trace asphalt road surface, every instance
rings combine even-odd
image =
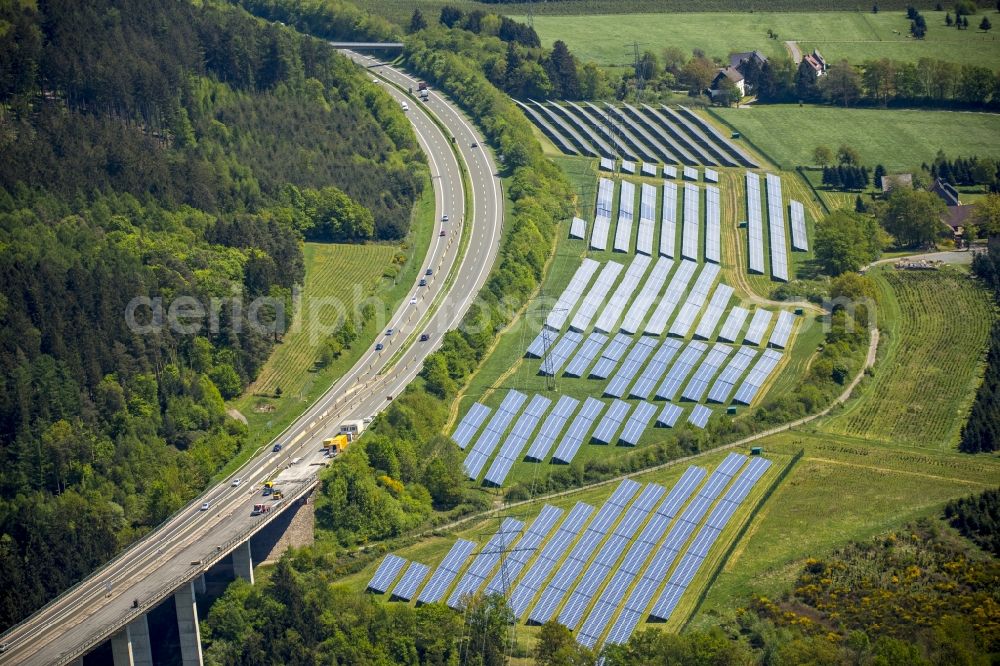
[[[102,568],[1,637],[0,663],[35,664],[67,663],[107,639],[129,620],[151,608],[220,559],[315,484],[318,471],[331,461],[324,459],[319,444],[347,419],[374,417],[419,373],[424,357],[438,347],[445,332],[456,326],[472,305],[496,258],[503,218],[503,195],[493,159],[469,119],[452,103],[433,90],[426,103],[404,92],[418,83],[404,73],[366,57],[345,51],[400,102],[407,101],[411,123],[428,158],[435,195],[437,221],[425,264],[434,271],[424,288],[414,284],[400,307],[384,325],[394,333],[382,336],[383,350],[372,349],[277,440],[284,445],[281,453],[272,453],[269,445],[228,479],[213,488]],[[261,501],[262,483],[274,479],[287,496],[265,516],[251,517],[252,504]],[[460,167],[452,146],[458,151],[469,175],[471,211],[466,211]],[[469,241],[464,256],[458,256],[465,225]],[[444,131],[429,118],[432,112],[444,127]],[[421,333],[430,339],[420,342]]]

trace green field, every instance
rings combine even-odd
[[[639,41],[640,48],[659,53],[666,47],[675,47],[689,55],[693,49],[702,49],[709,57],[726,58],[730,52],[760,50],[771,58],[788,56],[784,42],[788,40],[798,41],[804,53],[816,48],[831,62],[843,59],[858,63],[870,58],[887,58],[915,62],[924,56],[964,64],[986,65],[992,68],[1000,64],[1000,37],[972,29],[960,31],[944,26],[944,12],[927,12],[928,32],[924,41],[908,37],[909,23],[902,11],[877,13],[865,12],[764,12],[720,14],[715,12],[630,14],[624,15],[535,16],[534,25],[544,45],[550,46],[557,39],[563,40],[577,57],[607,66],[628,65],[634,60],[630,42]],[[768,29],[778,34],[777,39],[768,38]]]
[[[1000,114],[913,110],[853,109],[816,106],[763,105],[747,109],[713,109],[711,113],[745,135],[752,144],[782,168],[790,169],[796,166],[813,164],[812,153],[817,145],[826,145],[835,151],[842,143],[858,149],[863,164],[871,166],[881,163],[891,172],[918,169],[923,162],[931,163],[939,149],[951,157],[976,155],[1000,160]]]
[[[905,272],[886,267],[873,272],[880,289],[879,326],[884,332],[879,370],[863,389],[865,395],[822,425],[829,432],[872,440],[949,450],[957,446],[961,425],[965,421],[974,391],[981,381],[984,353],[994,312],[989,294],[964,272],[955,269],[927,272]]]

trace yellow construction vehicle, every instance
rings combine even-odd
[[[323,449],[326,454],[332,457],[344,452],[347,448],[349,444],[349,437],[345,434],[339,434],[323,441]]]

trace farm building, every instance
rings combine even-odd
[[[964,228],[974,207],[962,205],[957,188],[941,178],[936,178],[930,190],[941,198],[946,203],[946,211],[941,220],[951,229],[955,239],[958,240],[963,236]]]
[[[803,57],[803,61],[807,63],[816,73],[817,77],[823,76],[827,69],[827,64],[825,60],[818,50],[814,49],[812,53],[807,54]]]
[[[723,80],[728,79],[736,86],[741,96],[746,95],[745,80],[744,75],[735,67],[730,66],[719,70],[710,87],[710,93],[713,98],[717,96],[722,91],[721,86]]]

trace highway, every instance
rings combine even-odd
[[[0,637],[5,650],[0,656],[0,664],[66,664],[100,644],[132,619],[152,608],[186,582],[197,577],[316,484],[316,473],[326,464],[319,447],[321,439],[336,431],[345,419],[372,417],[384,409],[420,371],[424,357],[439,346],[444,333],[457,325],[473,302],[496,260],[504,214],[502,189],[492,157],[471,122],[449,101],[433,90],[426,104],[403,92],[418,83],[403,73],[357,53],[343,52],[369,70],[389,94],[410,106],[407,114],[428,160],[435,194],[436,223],[425,266],[434,270],[425,288],[415,284],[386,324],[394,334],[382,336],[383,350],[370,349],[358,362],[276,440],[284,445],[281,453],[272,453],[269,444],[233,475],[207,492],[85,580]],[[286,496],[265,516],[251,517],[250,512],[266,479],[276,479]],[[451,146],[456,147],[472,184],[467,212],[460,167]],[[460,255],[463,226],[469,239],[464,255]],[[432,112],[444,127],[444,131],[429,118]],[[418,340],[423,332],[429,340]]]

